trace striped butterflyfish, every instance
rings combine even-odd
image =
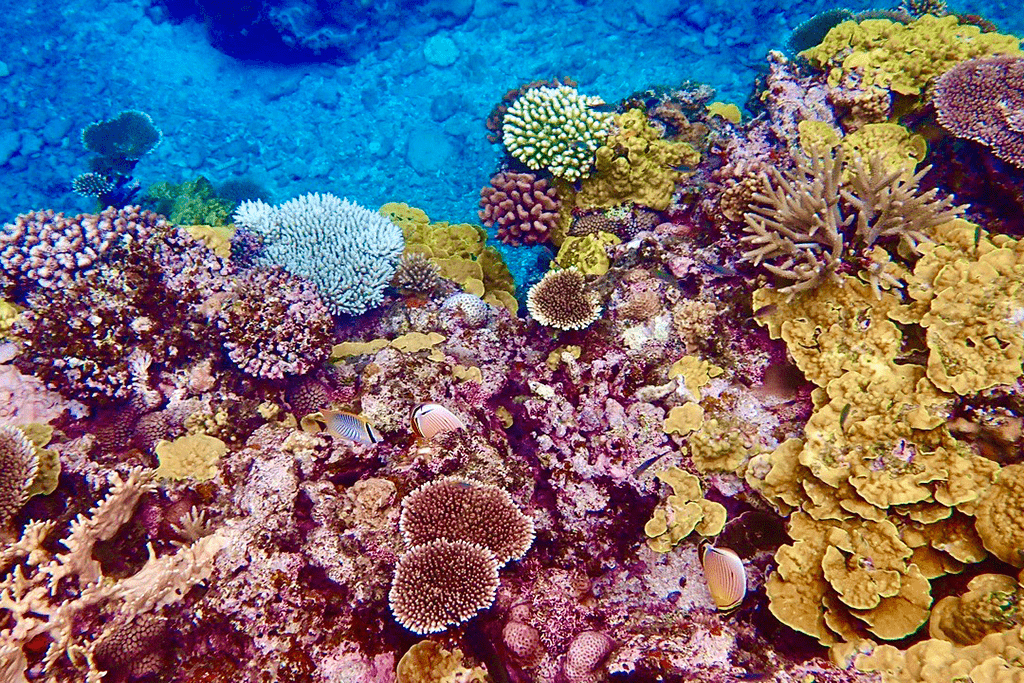
[[[747,587],[745,568],[741,559],[734,551],[726,548],[719,548],[712,545],[708,545],[703,548],[702,561],[705,577],[711,596],[720,611],[729,611],[739,606],[745,596]]]
[[[421,403],[413,411],[411,417],[412,430],[420,437],[429,440],[440,433],[466,428],[465,424],[453,413],[442,405],[435,403]]]
[[[322,410],[321,413],[326,430],[333,436],[346,438],[363,444],[370,445],[377,443],[383,440],[379,431],[362,416],[344,411]]]

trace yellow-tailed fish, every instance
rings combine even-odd
[[[429,440],[440,433],[466,428],[465,424],[454,414],[442,405],[435,403],[422,403],[413,410],[411,418],[412,429],[419,437]]]
[[[362,416],[343,411],[323,410],[321,412],[326,429],[333,436],[346,438],[363,444],[370,445],[377,443],[383,440],[380,432]]]
[[[746,594],[746,577],[745,568],[740,557],[732,550],[708,545],[703,549],[702,560],[706,581],[712,597],[720,611],[729,611],[739,606]]]

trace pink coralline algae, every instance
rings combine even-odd
[[[933,100],[939,122],[955,136],[972,140],[990,149],[997,157],[1024,170],[1024,59],[1005,56],[995,56],[960,63],[937,79],[933,92]]]
[[[228,356],[247,375],[272,379],[304,374],[327,358],[334,321],[313,285],[278,268],[256,268],[245,272],[232,284],[230,292],[217,320]]]
[[[555,189],[547,180],[528,173],[506,172],[497,173],[490,181],[490,186],[482,188],[479,217],[486,226],[496,225],[498,238],[509,245],[540,243],[548,240],[550,232],[557,226],[560,203]]]

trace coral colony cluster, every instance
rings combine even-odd
[[[480,225],[439,221],[401,202],[373,210],[327,193],[226,205],[204,180],[151,189],[135,204],[110,201],[131,191],[132,163],[161,139],[148,117],[134,111],[86,130],[97,161],[78,185],[108,208],[74,217],[39,209],[12,219],[0,234],[0,681],[592,683],[603,681],[1024,681],[1024,60],[1018,40],[977,19],[914,4],[898,12],[826,12],[792,34],[788,54],[774,52],[745,114],[698,84],[652,88],[611,104],[565,80],[530,83],[507,94],[487,123],[506,160],[480,195]],[[510,255],[521,245],[548,245],[555,255],[547,275],[526,286],[488,237]]]

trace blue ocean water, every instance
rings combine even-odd
[[[93,210],[94,201],[71,192],[71,179],[89,168],[79,133],[85,126],[129,108],[146,111],[163,133],[163,143],[139,162],[133,173],[144,187],[162,181],[180,183],[201,174],[217,185],[234,181],[254,182],[275,202],[307,192],[331,192],[370,207],[398,200],[423,208],[434,220],[475,221],[478,193],[500,161],[499,148],[487,141],[484,120],[506,91],[530,80],[570,76],[584,92],[612,102],[651,85],[676,85],[685,80],[706,82],[717,90],[719,100],[744,105],[769,49],[780,49],[792,28],[831,5],[823,1],[788,3],[672,0],[547,2],[487,0],[403,3],[318,3],[313,0],[257,0],[229,5],[191,0],[73,0],[64,4],[2,2],[6,38],[0,52],[0,211],[5,222],[30,209],[47,207],[68,212]],[[1024,33],[1024,13],[1007,1],[951,4],[950,10],[981,14],[1007,32]],[[342,47],[322,60],[286,49],[295,36]],[[294,32],[285,40],[244,28],[261,11]],[[849,5],[854,11],[874,7],[860,0]]]

